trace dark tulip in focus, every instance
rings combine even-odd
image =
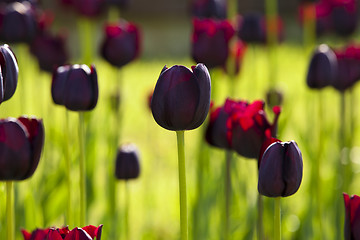
[[[65,45],[65,38],[60,35],[53,35],[49,32],[45,32],[45,31],[35,37],[30,46],[30,51],[37,59],[41,70],[52,73],[56,67],[63,65],[67,62],[68,58],[68,54]]]
[[[322,44],[317,47],[312,56],[308,70],[307,77],[307,84],[309,88],[320,89],[330,85],[334,82],[337,76],[337,59],[335,54],[332,49],[330,49],[326,44]]]
[[[276,106],[272,108],[275,115],[273,123],[271,125],[268,121],[264,110],[264,101],[255,101],[250,104],[245,101],[239,101],[237,104],[236,109],[231,116],[228,125],[229,131],[228,136],[231,141],[232,148],[239,154],[245,157],[250,158],[258,159],[261,147],[263,143],[267,138],[276,137],[277,127],[277,123],[279,115],[281,111],[280,107]]]
[[[164,67],[160,75],[155,87],[151,103],[151,107],[154,119],[160,126],[166,129],[175,131],[184,130],[190,130],[199,127],[204,121],[209,111],[210,103],[211,82],[208,70],[204,64],[198,64],[190,69],[184,66],[176,65],[170,68]]]
[[[356,195],[354,195],[350,197],[349,196],[349,195],[345,193],[343,194],[345,206],[345,218],[344,235],[344,239],[347,240],[359,240],[360,238],[360,197]]]
[[[44,129],[42,121],[34,118],[21,117],[17,119],[9,118],[0,120],[0,181],[21,180],[27,179],[32,176],[38,166],[44,142]]]
[[[227,5],[226,0],[193,0],[192,2],[191,11],[192,9],[192,14],[194,17],[203,18],[211,18],[222,19],[226,19],[227,15]]]
[[[1,83],[0,90],[0,104],[4,101],[8,100],[12,97],[15,92],[17,86],[18,78],[18,71],[19,71],[17,62],[16,58],[14,54],[8,45],[4,44],[6,45],[0,46],[0,64],[1,70],[0,79]]]
[[[303,168],[302,154],[296,143],[293,141],[288,142],[277,142],[273,143],[267,148],[262,157],[259,169],[258,191],[262,195],[269,197],[286,197],[292,195],[298,191],[302,180]]]
[[[117,179],[121,179],[125,180],[134,179],[138,178],[138,177],[140,173],[140,166],[139,153],[137,147],[133,144],[123,144],[118,150],[116,160],[115,175]]]
[[[94,109],[97,103],[98,97],[98,88],[97,75],[96,70],[93,64],[90,69],[87,65],[79,65],[67,65],[59,67],[54,71],[53,75],[51,93],[52,91],[52,97],[55,104],[62,105],[68,109],[74,111],[86,111]]]
[[[102,44],[101,50],[101,54],[103,58],[113,65],[117,67],[121,67],[132,61],[139,56],[140,52],[140,35],[138,27],[134,24],[126,21],[122,21],[116,24],[109,24],[105,26],[105,38]]]
[[[34,38],[37,33],[37,28],[36,15],[32,5],[28,2],[19,3],[21,2],[15,2],[5,6],[0,9],[0,40],[5,42],[12,43],[16,43],[21,42],[26,43],[30,43]]]
[[[98,227],[91,225],[81,228],[77,227],[70,231],[68,227],[60,228],[37,229],[31,233],[24,230],[21,231],[25,240],[96,240],[101,240],[102,228],[103,225],[99,225]]]
[[[233,36],[235,32],[234,28],[229,21],[225,20],[221,21],[217,21],[212,19],[193,19],[192,49],[192,57],[197,63],[201,63],[205,64],[207,68],[221,67],[225,67],[226,61],[228,57],[229,53],[229,41]]]

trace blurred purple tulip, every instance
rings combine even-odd
[[[4,44],[6,45],[0,46],[0,64],[1,70],[0,79],[1,83],[0,90],[0,104],[4,101],[8,100],[12,97],[15,92],[17,86],[18,78],[18,66],[16,58],[14,54],[8,45]]]
[[[140,160],[139,153],[137,147],[133,144],[123,144],[118,150],[116,160],[115,175],[117,179],[124,179],[122,180],[134,179],[138,178],[138,177],[140,173],[140,163],[139,158]]]
[[[62,105],[68,109],[74,111],[85,111],[92,110],[96,106],[98,99],[98,86],[96,68],[92,65],[90,69],[87,65],[79,65],[67,65],[59,67],[55,70],[53,74],[52,87],[52,97],[55,104]]]
[[[199,127],[205,119],[208,113],[210,105],[211,79],[208,70],[203,64],[198,64],[190,69],[184,66],[176,65],[170,68],[164,67],[156,84],[151,103],[151,107],[154,119],[160,126],[166,129],[175,131],[182,130],[190,130]]]
[[[288,142],[277,142],[273,143],[267,148],[262,157],[259,169],[258,191],[261,194],[268,197],[286,197],[295,194],[300,186],[302,180],[303,168],[302,154],[296,143],[293,141]]]
[[[222,19],[226,19],[227,15],[227,4],[226,0],[193,0],[191,4],[192,17],[193,16],[199,18],[211,18]]]
[[[307,84],[309,88],[317,89],[321,89],[332,84],[335,80],[337,76],[337,59],[334,51],[325,44],[322,44],[316,48],[312,56],[309,66],[307,76]]]
[[[53,35],[49,32],[46,31],[41,33],[35,37],[30,46],[30,51],[37,59],[41,70],[52,73],[56,67],[63,65],[68,61],[68,55],[65,44],[65,37],[61,35]]]
[[[42,120],[34,118],[21,117],[17,119],[9,118],[0,120],[0,180],[4,181],[17,180],[23,180],[32,176],[38,166],[44,142],[44,129]]]
[[[245,157],[250,158],[258,159],[261,147],[264,141],[268,138],[275,137],[277,130],[277,123],[279,115],[281,111],[280,107],[276,106],[273,109],[275,116],[273,123],[271,125],[268,121],[264,110],[264,101],[255,101],[250,104],[245,101],[239,101],[237,104],[236,109],[231,116],[231,118],[228,123],[228,128],[230,129],[228,133],[228,137],[231,141],[232,147],[237,153]]]
[[[193,58],[197,63],[201,63],[205,64],[208,68],[221,67],[225,67],[226,62],[229,54],[229,42],[233,36],[235,32],[234,28],[229,21],[225,20],[221,21],[217,21],[212,19],[205,19],[201,20],[196,18],[193,21],[192,48],[191,53]]]
[[[359,240],[360,238],[360,197],[356,195],[352,195],[350,198],[348,194],[344,193],[343,195],[344,199],[345,209],[345,220],[344,235],[344,239],[347,240]]]
[[[105,27],[105,38],[102,44],[101,50],[101,54],[103,58],[113,65],[117,67],[121,67],[132,61],[139,56],[140,52],[140,33],[138,28],[135,24],[124,21],[122,21],[116,24],[107,24]]]
[[[104,9],[105,4],[105,0],[76,0],[72,2],[72,3],[77,12],[82,15],[88,17],[95,17],[99,15]]]
[[[21,3],[19,2],[15,2],[6,5],[0,8],[0,40],[5,42],[12,43],[19,43],[17,42],[29,43],[33,40],[37,33],[37,26],[36,15],[35,11],[32,6],[29,2],[25,2]]]

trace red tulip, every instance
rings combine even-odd
[[[344,235],[344,239],[347,240],[359,240],[360,238],[360,197],[356,195],[354,195],[350,197],[349,196],[349,195],[345,193],[343,194],[345,206],[345,220]]]

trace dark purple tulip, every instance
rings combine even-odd
[[[13,180],[23,180],[31,177],[36,169],[39,162],[44,141],[44,129],[42,121],[34,118],[20,117],[19,119],[9,118],[0,120],[0,180],[4,181]]]
[[[268,121],[264,110],[264,101],[255,101],[251,104],[245,101],[239,101],[237,104],[236,110],[232,113],[228,128],[229,128],[229,139],[231,140],[232,148],[240,155],[245,157],[250,158],[258,159],[260,152],[261,147],[264,141],[268,138],[272,137],[276,137],[277,125],[278,118],[281,111],[280,107],[276,106],[272,108],[275,115],[273,123],[271,125]]]
[[[138,178],[140,172],[139,153],[137,147],[133,144],[126,144],[121,146],[118,150],[116,160],[115,175],[117,179],[124,179],[122,180],[134,179]]]
[[[105,38],[101,48],[101,54],[105,60],[106,60],[111,64],[117,67],[121,67],[132,61],[139,56],[140,50],[140,34],[138,29],[135,24],[124,21],[122,21],[116,24],[110,24],[106,25],[105,30]]]
[[[30,48],[31,53],[37,58],[39,65],[40,69],[47,72],[53,72],[56,67],[63,65],[67,62],[68,58],[68,54],[65,45],[65,38],[60,35],[53,35],[49,32],[42,32],[41,34],[37,35],[33,42],[31,43]]]
[[[347,240],[359,240],[360,238],[360,197],[356,195],[354,195],[350,197],[349,196],[349,195],[345,193],[343,194],[345,206],[345,220],[344,235],[344,239]]]
[[[303,168],[302,154],[296,143],[293,141],[288,142],[276,142],[272,144],[267,148],[262,157],[259,169],[258,191],[261,194],[268,197],[286,197],[295,194],[300,186],[302,180]]]
[[[16,43],[21,42],[30,43],[34,38],[37,32],[37,28],[36,15],[34,10],[32,6],[29,2],[22,2],[24,3],[17,2],[9,4],[4,7],[0,9],[0,40],[10,43]]]
[[[247,43],[264,43],[266,38],[265,27],[263,24],[263,19],[261,15],[256,13],[249,13],[251,14],[244,15],[240,20],[238,35],[240,39]]]
[[[191,8],[192,8],[192,14],[194,17],[203,18],[211,18],[222,19],[226,19],[227,15],[227,4],[225,0],[193,0]]]
[[[170,68],[164,67],[155,86],[154,92],[151,103],[151,107],[154,119],[163,128],[174,131],[195,129],[201,125],[205,119],[208,113],[210,105],[211,79],[208,70],[204,64],[198,64],[190,69],[184,66],[176,65]]]
[[[350,0],[346,1],[333,1],[332,4],[331,16],[330,17],[332,22],[332,26],[335,33],[339,35],[344,37],[348,37],[354,33],[356,29],[357,25],[358,16],[357,11],[357,5],[355,0]]]
[[[332,86],[339,91],[344,91],[352,87],[360,78],[360,68],[358,67],[360,63],[360,47],[355,45],[350,45],[343,49],[335,50],[338,65],[337,66],[338,72],[337,70],[337,75],[333,82],[332,81]]]
[[[215,109],[211,105],[210,112],[210,120],[206,130],[206,139],[209,144],[213,146],[225,149],[231,149],[231,141],[228,134],[230,129],[228,128],[230,127],[228,122],[233,112],[236,111],[237,106],[239,103],[230,99],[226,99],[224,105],[219,107]]]
[[[98,98],[98,87],[97,76],[95,66],[92,65],[90,69],[87,65],[79,65],[67,65],[56,68],[58,69],[53,73],[52,88],[52,97],[55,104],[62,105],[68,109],[74,111],[85,111],[92,110],[96,106]]]
[[[307,77],[307,84],[309,88],[320,89],[330,85],[334,82],[337,76],[337,59],[335,54],[333,50],[329,48],[326,44],[322,44],[316,48],[312,56],[308,70]]]
[[[1,83],[0,90],[0,103],[7,100],[11,98],[15,92],[17,86],[18,78],[18,66],[16,58],[14,54],[8,45],[4,44],[6,45],[0,46],[0,64],[1,70],[0,79]]]
[[[233,36],[235,31],[233,27],[229,21],[225,20],[221,21],[217,21],[210,19],[194,19],[193,22],[192,47],[192,56],[194,60],[198,63],[203,63],[209,68],[219,67],[224,67],[229,54],[229,41]]]
[[[75,0],[70,3],[71,4],[75,7],[75,8],[78,13],[87,17],[93,17],[97,16],[103,11],[105,3],[105,0]]]

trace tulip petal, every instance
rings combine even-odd
[[[42,120],[39,120],[35,118],[20,117],[18,120],[24,125],[29,135],[29,139],[32,153],[31,154],[31,158],[32,160],[30,164],[30,167],[27,173],[25,174],[24,179],[31,177],[35,171],[38,165],[43,147],[44,143],[44,128]]]
[[[283,174],[283,180],[286,186],[285,185],[284,191],[282,194],[283,197],[286,197],[292,195],[297,192],[300,186],[302,179],[303,166],[302,157],[301,151],[299,149],[297,145],[294,141],[290,141],[292,142],[286,143],[284,144],[285,150],[285,155],[283,159],[283,171],[282,176]]]
[[[60,105],[64,105],[65,103],[66,83],[69,76],[70,71],[71,67],[70,65],[66,65],[64,66],[58,67],[56,71],[54,71],[52,79],[52,85],[51,90],[52,96],[54,103]]]
[[[18,66],[16,58],[14,54],[8,45],[5,44],[4,46],[0,47],[0,62],[2,75],[3,79],[2,78],[3,84],[3,93],[4,91],[3,101],[5,101],[11,98],[15,92],[17,86],[18,78]]]
[[[76,227],[67,234],[64,240],[93,240],[89,234],[84,230],[80,228]]]
[[[61,235],[57,229],[49,229],[49,231],[45,239],[43,240],[63,240],[63,239]]]

